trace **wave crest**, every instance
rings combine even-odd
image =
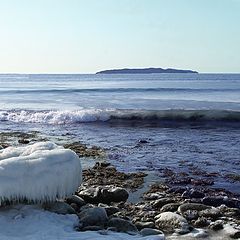
[[[70,124],[88,122],[122,121],[126,120],[131,121],[137,120],[138,121],[149,121],[153,122],[170,121],[187,121],[206,122],[217,121],[236,122],[240,122],[240,111],[220,110],[134,110],[100,109],[82,109],[78,110],[46,111],[36,111],[20,110],[0,111],[0,121],[22,122],[29,123],[57,124]]]

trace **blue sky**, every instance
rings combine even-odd
[[[104,69],[130,67],[153,67],[193,69],[202,72],[240,72],[240,0],[83,0],[0,0],[0,72],[31,73],[90,73]]]

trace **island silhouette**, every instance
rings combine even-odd
[[[146,74],[163,73],[198,73],[197,71],[187,70],[176,69],[170,68],[165,69],[161,68],[123,68],[125,69],[121,69],[103,70],[95,73],[98,74]]]

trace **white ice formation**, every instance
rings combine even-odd
[[[32,145],[21,147],[9,147],[0,151],[0,203],[6,200],[15,201],[25,199],[36,202],[47,201],[53,201],[57,198],[60,199],[75,192],[82,180],[82,171],[79,157],[73,151],[66,149],[51,142],[39,142]]]

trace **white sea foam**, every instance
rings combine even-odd
[[[240,111],[222,110],[190,110],[180,109],[158,110],[125,109],[81,109],[79,110],[37,111],[29,111],[25,110],[17,111],[13,110],[7,111],[0,111],[0,121],[9,121],[19,123],[19,122],[32,123],[55,124],[70,124],[88,122],[104,122],[110,120],[118,120],[159,121],[226,121],[231,121],[240,122]]]
[[[57,198],[62,198],[75,192],[82,180],[82,173],[80,159],[74,152],[69,149],[65,149],[50,142],[41,142],[23,147],[9,147],[0,151],[0,202],[6,200],[17,200],[26,199],[34,201],[42,201],[49,200],[53,201]]]
[[[110,117],[108,112],[110,111],[106,110],[92,109],[83,109],[85,110],[66,111],[68,110],[62,111],[28,111],[24,110],[20,111],[0,111],[0,121],[22,122],[31,123],[36,123],[59,124],[63,124],[83,122],[108,121]]]

